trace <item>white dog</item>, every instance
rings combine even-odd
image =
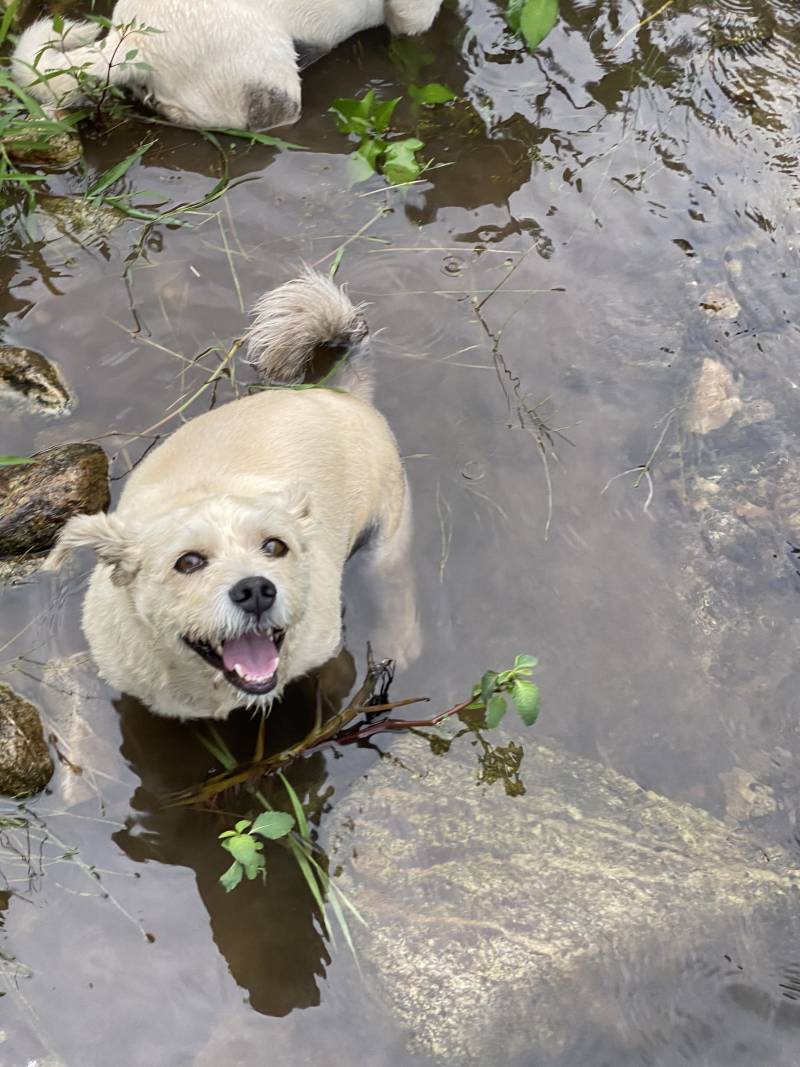
[[[384,607],[405,647],[376,650],[405,661],[417,654],[418,634],[413,585],[406,570],[410,528],[410,500],[397,445],[385,419],[370,405],[371,381],[364,359],[368,331],[362,314],[329,279],[310,272],[261,298],[249,336],[249,355],[269,382],[297,380],[319,345],[343,347],[339,388],[271,388],[215,409],[184,425],[133,470],[114,514],[77,515],[68,522],[45,565],[54,570],[75,547],[92,546],[101,560],[91,577],[82,622],[100,673],[108,682],[166,716],[223,718],[243,703],[267,708],[290,681],[325,663],[341,645],[341,588],[344,563],[362,545],[391,595]]]
[[[65,21],[57,32],[52,19],[40,20],[23,32],[13,53],[13,78],[43,104],[53,107],[72,107],[82,102],[81,76],[127,88],[172,122],[190,127],[261,129],[290,124],[300,118],[302,58],[325,53],[358,31],[386,23],[395,34],[418,34],[430,28],[442,0],[222,0],[117,0],[107,36],[100,40],[98,23]]]

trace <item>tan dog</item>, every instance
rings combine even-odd
[[[290,681],[325,663],[341,646],[341,576],[347,558],[364,543],[375,567],[392,589],[386,610],[401,620],[403,649],[376,649],[407,660],[415,655],[418,641],[412,584],[404,570],[410,530],[410,501],[397,445],[385,419],[370,405],[371,382],[366,364],[367,327],[362,314],[330,280],[310,272],[261,298],[249,337],[249,355],[267,381],[291,382],[301,376],[315,349],[322,345],[341,346],[347,351],[337,390],[273,388],[206,413],[183,426],[133,470],[114,514],[79,515],[68,522],[46,564],[54,570],[75,547],[91,546],[99,557],[85,600],[83,626],[101,674],[109,682],[167,716],[224,718],[238,705],[270,706]]]

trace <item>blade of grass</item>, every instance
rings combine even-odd
[[[309,862],[309,858],[302,844],[292,837],[290,844],[292,851],[318,907],[325,930],[331,942],[335,945],[335,939],[328,919],[324,901],[313,870]]]
[[[87,190],[87,197],[97,197],[108,188],[123,177],[132,166],[139,161],[150,148],[154,145],[156,141],[150,141],[142,145],[132,153],[107,171]]]
[[[299,832],[303,839],[309,842],[311,841],[307,819],[302,805],[294,789],[286,778],[282,771],[277,773],[289,797]]]

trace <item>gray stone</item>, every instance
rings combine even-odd
[[[32,411],[53,414],[61,414],[67,411],[71,404],[71,395],[56,366],[42,355],[29,349],[10,346],[0,346],[0,400],[15,406],[21,405]]]
[[[54,766],[43,733],[40,717],[36,708],[17,694],[8,685],[0,685],[0,793],[9,796],[24,796],[41,791],[46,786],[53,774]]]
[[[107,507],[109,499],[107,458],[99,446],[87,443],[76,443],[56,447],[34,457],[36,463],[0,468],[0,557],[17,556],[45,551],[50,548],[63,524],[75,513],[94,513]]]
[[[327,825],[332,872],[366,920],[367,927],[352,926],[367,984],[408,1029],[411,1048],[446,1064],[547,1063],[568,1044],[578,1003],[584,1024],[590,1002],[589,983],[615,962],[645,951],[650,959],[673,960],[719,929],[788,902],[796,909],[798,888],[787,857],[776,849],[769,858],[752,837],[690,806],[647,792],[631,781],[593,762],[530,745],[521,768],[528,793],[508,798],[498,786],[485,787],[453,749],[437,757],[420,738],[404,737],[392,747],[390,754],[334,806]],[[596,982],[599,1003],[606,987],[601,976]]]

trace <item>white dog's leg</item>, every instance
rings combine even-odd
[[[402,513],[396,530],[392,537],[367,549],[365,559],[366,573],[376,612],[376,618],[370,630],[369,638],[377,658],[391,657],[399,669],[404,669],[419,656],[421,649],[421,631],[416,599],[415,577],[410,553],[412,528],[410,495],[406,489]]]
[[[385,19],[392,33],[403,35],[414,35],[422,33],[430,28],[441,6],[442,0],[385,0]]]
[[[11,68],[14,79],[28,90],[35,99],[49,107],[74,107],[83,97],[80,78],[84,75],[99,79],[106,78],[109,70],[109,49],[113,49],[114,40],[102,47],[94,43],[101,29],[100,24],[65,20],[61,32],[56,32],[52,19],[44,19],[33,24],[21,34],[12,58]],[[108,38],[113,38],[115,32],[112,28]]]

